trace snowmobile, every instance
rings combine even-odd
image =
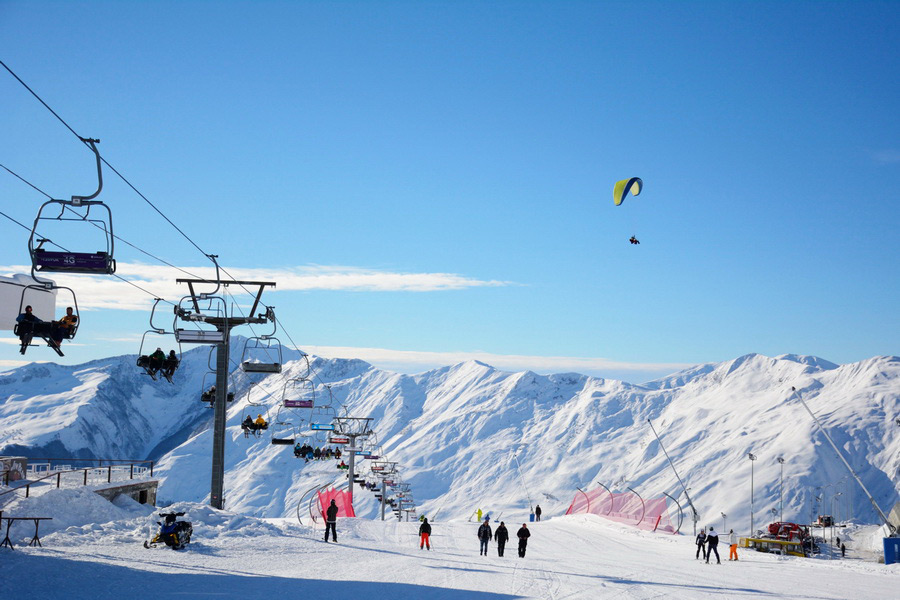
[[[183,549],[190,541],[192,533],[192,524],[187,521],[177,521],[177,517],[184,516],[185,512],[178,512],[174,513],[159,513],[159,516],[163,518],[164,522],[157,521],[159,528],[158,532],[148,541],[144,540],[144,548],[156,547],[159,543],[163,543],[175,550]]]

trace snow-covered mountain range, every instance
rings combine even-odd
[[[784,457],[784,518],[806,521],[813,512],[878,523],[876,513],[790,389],[795,386],[844,453],[882,509],[889,511],[900,495],[900,357],[879,357],[841,366],[813,357],[747,355],[724,363],[702,365],[641,385],[569,373],[544,376],[529,372],[509,373],[472,361],[415,375],[389,373],[357,360],[312,358],[311,365],[319,399],[330,396],[352,417],[372,417],[379,450],[402,465],[402,478],[410,482],[421,514],[465,518],[479,508],[501,514],[527,515],[531,505],[540,504],[547,515],[564,513],[578,488],[595,488],[598,481],[614,491],[631,488],[648,497],[668,493],[683,500],[682,489],[648,423],[650,418],[704,522],[720,524],[723,512],[735,528],[749,529],[752,467],[756,526],[778,511],[781,467],[776,458]],[[57,456],[157,459],[161,501],[203,501],[209,494],[212,411],[198,397],[212,382],[209,349],[199,348],[186,353],[173,384],[152,381],[135,366],[135,356],[119,356],[75,366],[33,364],[0,374],[0,455]],[[263,414],[286,430],[301,431],[309,410],[279,410],[286,382],[307,372],[306,359],[285,349],[285,372],[266,376],[244,374],[236,365],[231,380],[237,398],[229,409],[226,454],[226,506],[235,511],[270,517],[292,515],[302,494],[315,484],[344,481],[333,461],[304,462],[293,457],[290,447],[270,445],[269,437],[245,438],[238,425],[245,414]],[[357,515],[374,516],[377,507],[371,494],[357,493]]]

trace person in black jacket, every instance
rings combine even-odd
[[[538,504],[535,509],[535,520],[539,522],[541,519],[542,510]]]
[[[530,532],[527,528],[527,525],[523,523],[522,527],[518,530],[517,535],[519,541],[518,546],[518,554],[520,558],[525,556],[528,539],[530,536]]]
[[[477,534],[478,538],[480,541],[480,555],[487,555],[488,551],[488,543],[492,538],[492,531],[489,525],[489,521],[486,519],[479,528]]]
[[[326,524],[325,541],[328,542],[329,529],[331,532],[333,541],[336,542],[336,521],[338,510],[335,500],[332,499],[330,505],[327,509],[326,514]]]
[[[706,544],[707,537],[706,534],[705,529],[701,528],[700,533],[696,537],[695,541],[697,548],[695,558],[699,560],[702,551],[704,561],[707,557]]]
[[[423,517],[422,522],[419,529],[420,539],[420,549],[426,547],[430,552],[430,542],[431,526],[428,522],[427,518]]]
[[[708,544],[706,559],[707,564],[709,559],[714,551],[717,559],[717,564],[721,564],[720,558],[717,550],[718,540],[718,534],[715,532],[713,527],[711,526],[707,535],[707,546]]]
[[[494,538],[497,542],[498,550],[498,555],[503,558],[505,545],[509,538],[508,530],[505,526],[504,522],[501,521],[500,525],[497,528],[494,533]]]

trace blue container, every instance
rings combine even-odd
[[[885,558],[885,565],[889,564],[900,563],[900,538],[896,537],[891,538],[883,538]]]
[[[533,513],[531,513],[529,517],[530,522],[534,522],[535,520],[535,514]]]

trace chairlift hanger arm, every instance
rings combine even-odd
[[[85,138],[80,138],[82,142],[88,145],[95,155],[98,175],[98,188],[92,195],[86,196],[77,196],[73,195],[71,199],[73,206],[81,206],[84,201],[89,201],[97,197],[102,190],[103,184],[102,180],[101,157],[95,145],[101,141],[99,139]]]

